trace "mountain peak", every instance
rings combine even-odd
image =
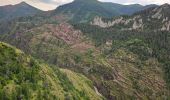
[[[169,16],[170,12],[169,13],[170,7],[170,5],[167,3],[164,4],[160,6],[153,10],[158,14],[159,13],[160,14],[161,13],[165,15],[163,16]]]
[[[74,0],[74,2],[98,2],[98,0]]]
[[[29,4],[23,1],[24,2],[22,2],[16,5],[23,6],[31,6]]]
[[[159,7],[165,9],[170,9],[170,4],[166,3],[162,5]]]
[[[0,9],[0,17],[1,15],[0,21],[4,21],[13,19],[19,17],[30,16],[35,14],[42,11],[40,11],[40,10],[32,6],[25,2],[21,2],[21,3],[14,5],[1,6]]]
[[[170,4],[166,3],[161,6],[170,6]]]
[[[76,1],[85,1],[83,2],[90,1],[99,1],[97,0],[73,0]]]
[[[23,1],[19,4],[27,4],[27,3]]]

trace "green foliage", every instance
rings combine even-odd
[[[168,87],[170,90],[170,62],[169,61],[165,61],[164,64],[165,77],[165,78],[167,82],[168,84],[169,82]]]
[[[17,50],[17,49],[10,47],[7,45],[3,43],[0,43],[0,73],[1,87],[2,99],[10,99],[10,100],[18,98],[26,99],[27,100],[32,97],[31,93],[30,93],[33,88],[32,86],[34,86],[40,78],[39,73],[38,75],[39,65],[32,59],[34,58],[29,58],[22,53],[22,52]],[[35,90],[39,90],[39,86],[37,86],[36,85]]]
[[[25,100],[36,99],[46,99],[50,100],[67,99],[71,100],[80,99],[89,100],[91,96],[91,95],[95,95],[95,98],[100,100],[102,97],[98,96],[88,83],[84,83],[77,79],[81,84],[86,86],[86,87],[79,89],[73,84],[65,73],[60,71],[57,67],[50,67],[44,64],[41,64],[35,60],[33,58],[26,55],[22,52],[19,50],[4,43],[0,42],[0,99],[3,100],[16,100],[21,99]],[[93,94],[89,94],[88,95],[88,91],[84,92],[82,91],[85,91],[85,88],[89,88],[92,90],[88,90]],[[76,76],[76,74],[72,72],[74,76],[71,77],[75,77],[84,78],[83,76]]]
[[[126,48],[127,49],[135,54],[136,54],[141,58],[139,59],[145,60],[150,59],[148,58],[152,57],[152,49],[148,47],[150,46],[148,45],[143,41],[139,39],[131,39],[127,41],[113,41],[112,47],[112,51],[113,51],[120,48]]]

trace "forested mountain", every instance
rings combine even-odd
[[[42,11],[38,9],[33,7],[30,5],[24,2],[21,2],[21,3],[14,5],[12,5],[0,6],[0,21],[4,21],[13,19],[19,17],[27,16],[36,14],[37,13]]]
[[[112,18],[108,18],[109,14],[114,14],[102,9],[105,8],[103,4],[113,5],[110,3],[102,3],[96,0],[75,0],[74,2],[58,7],[56,10],[33,16],[21,17],[11,21],[0,23],[0,30],[3,34],[0,35],[0,40],[10,44],[24,51],[26,54],[22,53],[18,53],[26,56],[22,59],[28,58],[33,60],[38,68],[36,71],[41,72],[45,71],[48,76],[42,79],[47,80],[52,84],[49,86],[54,86],[56,90],[63,90],[59,94],[53,95],[57,92],[51,88],[40,90],[43,86],[42,84],[37,88],[29,87],[31,91],[41,90],[43,96],[45,92],[50,99],[56,99],[56,96],[62,99],[66,97],[66,99],[71,98],[75,99],[90,100],[106,99],[107,100],[134,100],[139,99],[154,100],[158,99],[162,100],[170,99],[170,50],[169,13],[170,8],[168,4],[157,7],[152,7],[135,13],[131,15],[116,16]],[[4,59],[8,58],[7,62],[11,62],[14,61],[21,66],[22,71],[26,73],[22,66],[30,66],[29,61],[20,61],[18,54],[10,58],[13,54],[8,54],[12,52],[7,50],[12,47],[1,42],[2,46],[1,50],[2,52],[2,58],[0,55],[0,64],[6,68],[7,64]],[[14,82],[20,78],[17,75],[13,74],[13,70],[1,68],[5,70],[1,75],[9,76],[7,84],[8,85],[18,84]],[[92,10],[92,3],[95,8],[95,12],[95,16],[91,17],[92,21],[88,22],[86,19]],[[36,82],[40,83],[45,82],[40,78],[35,78]],[[22,83],[34,84],[32,81],[27,81],[23,80]],[[35,95],[29,94],[29,97],[36,98],[36,95],[40,95],[35,93]],[[2,93],[5,93],[4,85],[2,83]],[[39,60],[37,61],[32,58],[26,55],[30,55]],[[35,75],[35,77],[41,76],[41,73]],[[25,99],[26,94],[21,94]],[[28,67],[29,71],[33,67]],[[6,74],[7,71],[12,74]],[[5,76],[0,79],[4,80]],[[54,72],[54,76],[50,74]],[[20,88],[24,88],[21,84]],[[54,80],[60,83],[59,85]],[[10,27],[4,27],[4,25],[8,26]],[[14,80],[13,76],[15,76],[15,80]],[[115,13],[115,8],[113,11]],[[49,64],[42,64],[47,63]]]
[[[159,63],[161,63],[163,71],[164,71],[164,78],[168,85],[169,87],[170,81],[169,79],[170,75],[170,51],[169,53],[170,49],[169,47],[170,43],[170,29],[169,31],[170,26],[169,23],[170,19],[170,15],[168,11],[170,10],[170,6],[169,4],[165,4],[158,7],[152,7],[148,9],[138,12],[131,16],[122,16],[111,19],[105,18],[96,17],[91,23],[91,25],[83,24],[75,24],[75,28],[80,30],[94,40],[98,46],[110,43],[112,44],[112,49],[110,49],[110,52],[107,51],[108,49],[105,50],[108,52],[106,53],[114,52],[119,48],[120,48],[124,47],[126,42],[130,39],[139,39],[143,41],[143,42],[147,44],[140,49],[139,48],[139,47],[131,49],[134,52],[140,55],[144,61],[145,60],[149,58],[147,57],[152,57],[157,59]],[[152,54],[147,54],[149,53],[145,47],[146,45],[153,50],[151,50]],[[141,43],[134,43],[140,46],[141,46]],[[131,48],[130,44],[129,46],[128,44],[128,48]]]
[[[157,5],[152,5],[144,6],[136,4],[132,5],[124,5],[113,3],[99,2],[101,1],[95,0],[74,0],[72,3],[66,4],[58,7],[53,13],[58,15],[62,14],[66,15],[70,17],[71,21],[76,22],[81,22],[81,23],[90,21],[91,20],[96,16],[106,17],[111,18],[111,17],[121,15],[128,14],[130,15],[137,11],[139,11],[143,9],[149,8],[150,7],[155,6]]]
[[[170,11],[170,6],[169,4],[165,4],[158,7],[152,7],[148,9],[137,12],[131,16],[122,16],[110,19],[103,18],[99,17],[94,18],[94,19],[91,23],[92,25],[96,25],[105,28],[109,27],[116,28],[122,30],[138,30],[145,31],[149,30],[160,31],[170,31],[170,16],[169,9]]]

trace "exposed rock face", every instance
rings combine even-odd
[[[131,26],[128,28],[122,28],[122,30],[127,30],[138,29],[142,29],[143,27],[143,20],[139,17],[141,16],[135,16],[132,20],[131,18],[127,19],[123,18],[124,17],[117,18],[111,21],[105,22],[103,21],[101,17],[98,17],[94,18],[94,19],[91,23],[91,25],[96,25],[102,27],[102,28],[113,27],[116,25],[121,25],[119,24],[126,26],[127,26],[131,23],[133,23],[132,26]]]
[[[158,9],[156,8],[153,10],[157,12],[153,15],[152,14],[152,18],[156,18],[159,19],[164,15],[161,14],[162,10],[162,8]]]
[[[139,19],[138,22],[135,20],[133,25],[132,28],[133,29],[138,29],[143,28],[143,23],[142,19]]]
[[[123,19],[123,17],[118,18],[112,21],[104,22],[101,17],[95,17],[93,21],[91,23],[92,25],[96,25],[104,28],[113,26],[117,24],[123,23],[127,23],[126,24],[128,23]]]
[[[108,27],[117,28],[118,26],[118,29],[123,30],[145,30],[149,29],[157,31],[170,31],[170,16],[169,9],[170,11],[170,6],[169,4],[165,4],[163,5],[158,7],[152,8],[147,9],[140,12],[134,14],[134,15],[126,17],[127,16],[121,16],[117,18],[108,20],[104,20],[104,18],[96,17],[91,23],[92,25],[96,25],[103,28],[110,28]]]
[[[91,21],[92,26],[93,25],[97,25],[104,28],[113,26],[120,23],[125,23],[125,20],[123,20],[123,17],[121,17],[112,21],[104,22],[101,17],[95,17],[92,23]],[[127,22],[126,21],[126,23],[127,23]]]
[[[162,27],[161,30],[164,31],[170,31],[170,21],[166,22]]]
[[[90,23],[93,25],[97,25],[104,28],[107,27],[111,26],[113,25],[108,25],[109,21],[108,23],[103,22],[101,17],[95,17],[93,22]]]
[[[163,19],[162,23],[167,22],[168,21],[168,17],[167,17]]]

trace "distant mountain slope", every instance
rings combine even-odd
[[[111,19],[96,17],[91,23],[92,25],[96,25],[105,28],[111,27],[117,29],[115,28],[119,28],[121,30],[139,30],[144,31],[148,30],[163,31],[170,31],[170,6],[169,4],[165,4],[158,7],[153,7],[137,12],[131,16],[122,16]]]
[[[50,14],[53,19],[55,17],[56,19],[61,20],[65,18],[68,20],[71,20],[71,22],[80,23],[78,22],[84,23],[82,22],[87,22],[91,20],[96,16],[98,16],[110,18],[114,16],[117,16],[126,14],[130,15],[138,11],[151,7],[155,7],[157,5],[153,5],[143,6],[138,4],[128,5],[123,5],[114,3],[104,2],[100,2],[96,0],[76,0],[71,3],[59,6],[57,9],[50,11],[44,12],[24,2],[14,5],[0,6],[0,21],[4,21],[14,19],[18,17],[22,17],[29,16],[37,14],[37,16],[45,17],[47,14],[50,19]],[[63,17],[60,17],[61,16]]]
[[[21,3],[14,5],[0,6],[0,21],[6,20],[10,20],[17,17],[21,17],[26,16],[33,15],[39,12],[41,12],[39,9],[35,8],[28,4],[24,2],[21,2]]]
[[[114,3],[110,3],[100,2],[96,0],[75,0],[71,3],[60,6],[55,10],[53,14],[58,14],[56,15],[63,14],[68,15],[73,22],[86,22],[92,19],[96,16],[108,17],[109,18],[115,16],[127,14],[132,14],[137,11],[139,11],[146,8],[153,6],[157,6],[155,5],[144,6],[136,4],[134,5],[123,5]]]
[[[24,54],[24,53],[17,49],[7,44],[0,42],[0,99],[3,100],[14,100],[21,99],[34,100],[40,99],[51,100],[55,100],[62,99],[60,100],[68,99],[87,100],[91,99],[98,100],[102,100],[102,97],[98,95],[95,91],[95,87],[94,89],[91,81],[84,76],[65,69],[59,69],[55,67],[56,68],[38,62],[31,57]]]

